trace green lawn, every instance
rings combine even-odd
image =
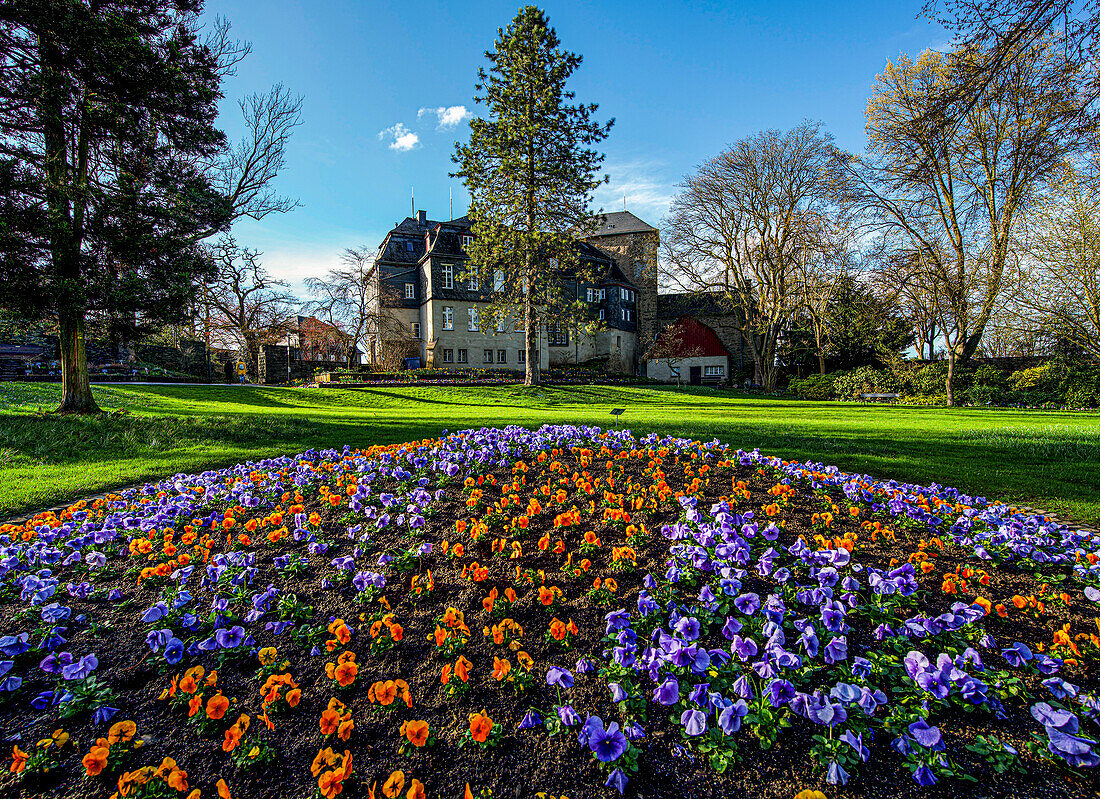
[[[589,387],[557,387],[526,390],[519,387],[334,389],[216,386],[96,386],[97,400],[112,413],[95,419],[59,418],[42,413],[58,403],[58,385],[0,383],[0,519],[133,482],[317,447],[398,442],[468,427],[512,424],[579,423],[613,426],[612,407],[626,408],[621,424],[639,432],[655,431],[721,441],[790,458],[810,458],[879,477],[955,486],[967,492],[1034,506],[1092,525],[1100,519],[1100,413],[902,407],[794,401],[728,395],[705,389]]]

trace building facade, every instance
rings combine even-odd
[[[467,270],[466,246],[472,241],[472,224],[466,216],[444,222],[429,220],[424,211],[397,223],[381,243],[378,258],[368,278],[379,324],[368,338],[366,360],[373,365],[391,366],[416,357],[423,366],[446,369],[476,367],[520,370],[525,368],[524,332],[509,324],[484,325],[480,319],[507,277],[498,271],[488,285],[464,276]],[[598,230],[575,243],[585,273],[597,276],[590,282],[574,279],[563,280],[562,289],[588,306],[590,319],[598,323],[596,332],[541,325],[537,335],[540,367],[586,364],[598,365],[612,372],[633,374],[639,370],[639,342],[651,340],[656,328],[658,231],[627,211],[603,215]]]

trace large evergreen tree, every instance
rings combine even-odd
[[[219,186],[210,166],[226,148],[225,136],[215,127],[220,79],[243,50],[224,38],[201,42],[198,20],[203,0],[0,0],[0,241],[20,244],[0,251],[0,297],[25,313],[56,319],[60,337],[63,383],[62,412],[98,411],[90,389],[85,347],[85,324],[90,313],[131,321],[172,320],[186,310],[194,284],[212,268],[197,241],[229,225],[235,200]]]
[[[593,118],[598,106],[571,103],[575,95],[564,84],[582,62],[582,56],[563,50],[542,9],[526,5],[506,29],[499,29],[494,51],[486,52],[490,69],[479,69],[476,102],[486,105],[487,117],[471,120],[469,143],[456,145],[454,160],[471,196],[470,213],[475,241],[467,249],[470,273],[478,275],[480,284],[498,289],[483,321],[490,324],[500,320],[521,325],[525,333],[526,385],[538,384],[538,333],[540,324],[574,324],[582,318],[580,303],[563,288],[562,278],[579,276],[574,236],[592,230],[596,220],[590,209],[592,193],[605,179],[596,175],[604,156],[591,148],[606,137],[614,120],[599,125]]]

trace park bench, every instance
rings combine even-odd
[[[865,401],[880,402],[889,402],[896,401],[901,395],[894,393],[862,393],[860,396],[861,400]]]

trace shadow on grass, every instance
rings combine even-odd
[[[435,396],[410,398],[409,393],[370,389],[365,393],[378,395],[378,405],[343,402],[348,413],[337,417],[310,414],[308,408],[265,414],[151,416],[116,414],[88,418],[6,414],[0,427],[0,493],[4,492],[5,468],[38,464],[58,469],[57,486],[64,500],[88,493],[88,485],[111,487],[96,481],[95,466],[115,460],[146,458],[157,463],[133,479],[202,468],[216,468],[277,455],[292,455],[313,448],[396,443],[440,435],[441,430],[518,423],[533,427],[545,422],[618,426],[606,415],[609,404],[629,408],[622,425],[642,435],[650,432],[709,440],[715,438],[739,448],[754,448],[789,459],[818,461],[885,479],[954,486],[967,493],[1038,505],[1088,523],[1100,518],[1100,433],[1058,423],[971,429],[941,423],[924,425],[920,409],[878,416],[883,409],[870,409],[841,417],[793,402],[798,410],[761,415],[749,404],[742,415],[735,400],[715,414],[719,403],[709,396],[687,399],[679,391],[666,398],[664,391],[639,395],[584,387],[543,387],[543,399],[510,397],[506,391],[465,393],[457,403]],[[449,407],[447,413],[433,416],[407,410],[424,404]],[[59,473],[79,471],[84,488],[67,486]],[[13,514],[32,509],[33,495],[23,507],[7,508]],[[268,402],[262,395],[247,398],[252,405]],[[272,406],[293,407],[293,402],[272,402]],[[181,393],[180,398],[195,402],[193,393]],[[355,419],[360,407],[373,412]],[[513,402],[524,414],[510,414]]]

